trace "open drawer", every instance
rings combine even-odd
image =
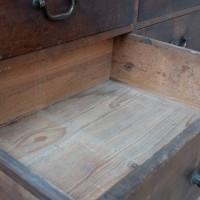
[[[118,38],[114,41],[113,58],[111,73],[111,79],[28,116],[15,122],[0,128],[0,186],[0,199],[48,199],[56,200],[61,199],[135,199],[153,200],[162,199],[192,199],[196,200],[200,194],[200,191],[195,184],[191,184],[192,173],[200,169],[200,153],[199,149],[200,137],[200,112],[198,108],[200,103],[200,71],[199,67],[200,59],[200,53],[193,51],[173,46],[168,44],[130,34]]]

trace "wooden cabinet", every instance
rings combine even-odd
[[[112,40],[108,40],[72,51],[61,51],[65,47],[61,46],[32,54],[36,55],[32,61],[27,55],[1,61],[11,67],[4,71],[4,79],[0,79],[1,93],[5,95],[1,102],[1,121],[7,117],[16,117],[20,110],[29,108],[32,112],[38,110],[39,111],[15,121],[0,128],[0,177],[3,183],[0,187],[3,198],[12,199],[13,195],[22,199],[28,196],[30,199],[67,200],[71,199],[126,200],[150,199],[155,200],[162,198],[168,200],[195,200],[200,194],[199,188],[190,182],[193,172],[198,172],[200,168],[200,154],[199,150],[200,132],[199,92],[200,78],[199,64],[200,60],[200,53],[133,34],[129,34]],[[42,107],[49,105],[56,96],[59,102],[41,110]],[[11,185],[14,189],[7,191],[4,185]],[[46,53],[45,60],[40,59]],[[30,77],[30,71],[34,72]],[[64,100],[64,96],[70,96]]]
[[[74,13],[64,20],[55,20],[55,17],[66,17],[66,13],[60,16],[49,16],[59,12],[65,12],[74,1],[68,1],[65,9],[59,6],[66,1],[48,1],[48,6],[40,10],[34,10],[30,2],[23,2],[19,0],[16,7],[9,2],[3,2],[0,15],[0,24],[2,31],[0,38],[1,49],[0,74],[0,199],[19,200],[23,199],[44,200],[94,200],[196,200],[200,195],[200,152],[199,148],[200,138],[200,52],[191,49],[199,49],[198,34],[200,30],[197,25],[200,14],[198,1],[182,1],[179,8],[176,1],[161,1],[166,8],[164,13],[142,19],[141,16],[148,10],[154,13],[157,5],[154,0],[147,2],[145,8],[144,1],[103,1],[81,0],[76,2]],[[132,33],[112,38],[115,36],[130,31],[132,26],[133,2],[135,6],[135,30],[139,35]],[[44,6],[44,0],[33,2]],[[177,43],[178,47],[169,43]],[[7,36],[8,31],[12,32]]]
[[[1,32],[0,37],[0,59],[4,59],[16,56],[41,49],[55,45],[75,40],[107,31],[130,25],[133,23],[133,1],[131,0],[88,0],[84,0],[76,1],[73,12],[68,19],[56,21],[49,19],[46,15],[44,9],[36,10],[32,5],[31,1],[20,0],[14,3],[5,0],[1,1],[0,14],[0,28]],[[45,0],[47,5],[47,10],[52,14],[63,13],[68,10],[70,5],[68,0],[62,0],[58,1],[52,0]],[[110,34],[107,38],[117,35],[115,32],[114,35]],[[131,27],[130,29],[123,32],[131,31]]]
[[[196,50],[200,51],[200,44],[198,39],[200,32],[198,23],[200,16],[200,0],[184,1],[165,1],[167,0],[159,1],[154,0],[146,1],[141,0],[137,2],[135,10],[137,11],[135,22],[135,33],[151,38],[174,44]]]

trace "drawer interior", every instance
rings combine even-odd
[[[49,107],[7,126],[0,128],[1,136],[0,147],[29,168],[35,173],[52,183],[60,189],[75,199],[93,199],[98,197],[110,188],[120,180],[146,161],[155,153],[179,134],[193,122],[200,117],[200,112],[188,106],[176,103],[135,88],[112,81],[108,81],[93,88],[87,90]]]
[[[123,179],[136,171],[158,152],[197,120],[200,119],[199,100],[199,86],[200,74],[198,69],[199,53],[142,37],[130,34],[130,35],[117,38],[114,43],[111,73],[108,67],[112,49],[112,41],[97,45],[97,54],[92,48],[92,64],[90,74],[84,64],[84,72],[88,81],[95,73],[93,64],[99,63],[98,70],[104,68],[101,79],[97,81],[89,88],[79,93],[41,110],[0,128],[0,148],[27,167],[33,172],[52,184],[57,188],[74,199],[94,199],[98,198]],[[106,55],[99,58],[99,51]],[[107,80],[108,74],[112,80]]]

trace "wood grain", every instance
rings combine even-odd
[[[64,43],[86,37],[114,29],[133,24],[133,0],[82,0],[77,2],[74,12],[69,19],[58,21],[50,21],[45,15],[43,10],[34,9],[31,1],[18,0],[15,4],[6,0],[1,0],[0,15],[0,28],[1,32],[0,37],[0,60],[35,51],[41,49]],[[46,0],[49,10],[52,14],[65,12],[68,8],[68,1],[62,0]]]
[[[200,112],[183,105],[179,105],[170,101],[157,97],[136,89],[110,81],[81,93],[40,111],[14,123],[0,129],[0,147],[31,169],[35,173],[52,183],[75,199],[96,199],[120,180],[131,172],[136,169],[155,154],[160,148],[167,144],[182,131],[200,116]]]
[[[122,180],[118,182],[115,186],[101,196],[98,200],[136,200],[140,199],[145,200],[158,200],[162,199],[166,200],[182,200],[180,199],[189,200],[197,200],[197,196],[200,194],[199,187],[190,184],[191,176],[194,171],[199,170],[200,158],[199,150],[200,130],[200,119],[198,119],[184,130],[170,142],[153,155],[153,156],[142,165],[132,172]]]
[[[37,198],[40,200],[70,200],[70,198],[61,191],[38,176],[31,171],[25,166],[13,158],[8,154],[2,150],[0,148],[0,170],[8,176],[14,181]]]
[[[130,34],[126,37],[120,37],[115,40],[113,58],[113,63],[111,73],[112,78],[129,84],[142,89],[182,102],[189,104],[193,106],[200,107],[200,70],[199,66],[200,60],[200,54],[199,52],[177,47],[169,44],[164,43],[151,39]]]
[[[199,171],[200,167],[200,153],[199,149],[200,139],[200,128],[197,136],[190,140],[186,142],[186,143],[181,150],[176,153],[178,154],[173,155],[167,162],[162,164],[146,181],[141,187],[136,190],[135,194],[130,196],[128,199],[131,200],[136,200],[140,199],[145,200],[161,200],[159,199],[166,200],[196,200],[200,196],[200,192],[199,188],[195,185],[191,185],[191,179],[193,172]]]
[[[38,200],[37,198],[32,195],[27,191],[15,182],[1,171],[0,172],[0,199],[3,200]]]
[[[112,40],[108,40],[72,51],[68,51],[68,45],[61,45],[51,48],[28,54],[0,62],[0,124],[10,122],[20,117],[36,111],[65,98],[109,79],[112,54]]]

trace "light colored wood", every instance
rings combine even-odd
[[[196,12],[200,10],[200,5],[199,5],[197,6],[196,6],[182,10],[175,12],[162,16],[153,18],[154,19],[151,19],[139,22],[136,25],[136,29],[139,29],[144,28],[148,26],[154,25],[162,22],[165,21],[179,17]]]
[[[200,160],[199,144],[200,136],[200,118],[185,128],[185,129],[171,141],[157,152],[141,166],[136,169],[129,174],[123,179],[119,181],[116,185],[102,195],[98,200],[141,200],[158,200],[162,199],[167,200],[196,200],[196,196],[200,195],[200,191],[197,186],[191,184],[191,177],[193,172],[199,170]]]
[[[111,73],[112,78],[134,86],[169,98],[175,100],[189,104],[193,106],[200,107],[200,53],[192,50],[182,48],[158,41],[140,36],[130,34],[126,37],[120,37],[115,40],[113,57],[113,61]]]
[[[6,60],[0,62],[0,124],[9,122],[27,114],[34,112],[74,94],[96,85],[104,81],[109,79],[112,54],[112,40],[107,40],[102,42],[72,51],[69,51],[67,45],[62,45],[32,53]]]
[[[57,188],[53,185],[42,178],[33,173],[30,169],[1,149],[0,150],[0,171],[1,171],[15,182],[26,190],[34,196],[40,200],[71,200],[71,197],[70,197],[62,191]]]
[[[39,200],[33,196],[19,185],[6,175],[2,172],[0,170],[0,199],[3,200]]]
[[[192,185],[190,181],[192,176],[192,173],[199,170],[200,160],[200,153],[199,149],[200,139],[200,131],[199,129],[197,133],[196,131],[196,136],[187,141],[185,145],[162,165],[158,167],[152,175],[136,190],[134,194],[127,198],[129,200],[171,200],[196,200],[200,194],[199,186],[198,188],[195,184]],[[180,135],[183,136],[178,139],[180,140],[184,140],[184,135]],[[174,145],[174,152],[175,150],[177,145]],[[194,134],[191,131],[190,134]]]
[[[0,148],[4,150],[24,164],[32,170],[74,198],[83,200],[94,199],[98,197],[123,178],[154,155],[157,151],[167,144],[175,137],[193,122],[200,117],[200,112],[184,105],[180,105],[152,95],[136,89],[110,81],[100,85],[74,96],[31,115],[15,123],[1,128],[0,131]]]

